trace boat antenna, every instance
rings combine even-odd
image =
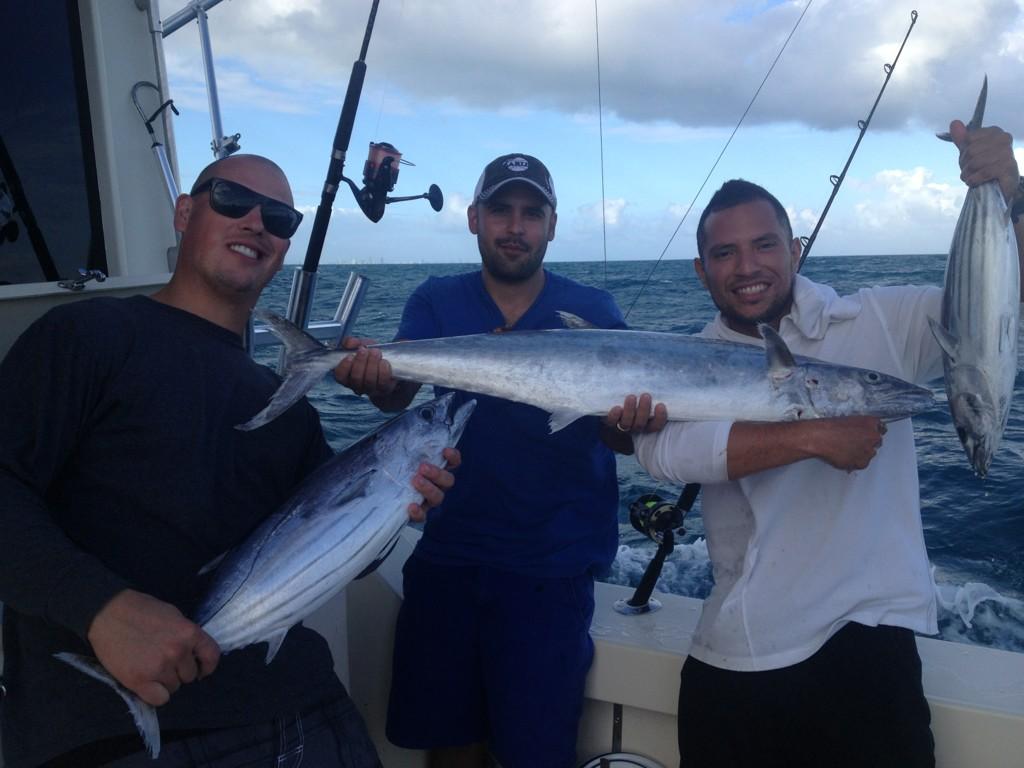
[[[831,175],[830,179],[833,189],[823,210],[810,236],[800,238],[803,248],[802,254],[797,268],[799,272],[807,258],[825,218],[846,176],[848,170],[871,121],[873,115],[882,97],[900,56],[918,18],[917,10],[911,10],[911,22],[901,45],[892,63],[886,63],[883,68],[886,74],[884,81],[872,107],[866,119],[858,121],[859,134],[844,167],[839,175]]]
[[[607,289],[607,232],[606,221],[607,215],[605,189],[604,149],[603,140],[603,114],[602,93],[601,60],[599,28],[598,0],[594,0],[595,38],[597,69],[598,122],[599,132],[601,191],[601,210],[604,284]]]
[[[752,107],[807,12],[814,1],[809,0],[770,66],[711,167],[655,263],[652,267],[625,314],[623,318],[627,318],[652,278],[655,271],[664,257],[697,200]]]

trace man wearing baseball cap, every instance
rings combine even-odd
[[[666,423],[663,405],[653,412],[649,395],[629,398],[603,419],[589,416],[549,435],[548,413],[534,407],[461,391],[458,399],[477,398],[477,407],[459,445],[463,456],[456,484],[436,513],[429,514],[423,535],[404,569],[404,601],[398,618],[387,734],[397,746],[431,750],[431,766],[486,766],[489,749],[504,768],[568,768],[576,763],[575,745],[585,680],[594,653],[589,628],[593,612],[593,578],[612,563],[618,544],[616,464],[611,449],[632,453],[631,432],[655,431]],[[570,312],[601,328],[624,328],[623,317],[608,292],[577,283],[543,268],[547,246],[555,238],[557,201],[550,171],[534,156],[514,152],[494,159],[484,169],[467,212],[469,231],[477,237],[482,269],[467,273],[426,279],[407,300],[396,339],[414,339],[563,327],[558,312]],[[336,378],[386,411],[407,407],[421,384],[395,380],[378,350],[366,350],[367,340],[349,340],[349,345],[365,344],[335,370]]]

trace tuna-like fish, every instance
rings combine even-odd
[[[1017,248],[1009,210],[997,181],[990,181],[968,190],[954,233],[945,274],[941,323],[931,322],[932,331],[943,352],[945,388],[954,424],[971,465],[979,476],[986,476],[1007,422],[1017,369],[1017,349],[1020,296],[1020,280]],[[986,77],[968,130],[981,127],[987,94]],[[948,140],[948,133],[939,136]]]
[[[457,443],[475,405],[475,400],[453,409],[453,392],[409,409],[335,456],[307,478],[290,500],[217,564],[211,585],[193,618],[217,643],[223,654],[260,642],[268,642],[266,662],[271,663],[289,629],[307,617],[388,551],[407,521],[407,506],[419,498],[410,481],[421,462],[443,464],[442,450]],[[156,710],[117,683],[95,659],[69,654],[58,654],[58,658],[113,687],[126,701],[147,747],[155,758],[161,749]]]
[[[882,373],[793,357],[779,334],[764,324],[765,350],[755,346],[677,334],[584,328],[482,334],[377,345],[396,377],[498,397],[535,406],[551,413],[550,428],[555,432],[584,415],[603,415],[631,394],[650,392],[655,402],[665,402],[671,420],[720,420],[779,421],[863,414],[893,419],[905,417],[932,405],[931,392]],[[290,363],[285,380],[265,410],[239,428],[252,430],[286,409],[350,351],[328,349],[284,319],[264,312],[261,316],[285,342]]]

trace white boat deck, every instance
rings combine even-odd
[[[578,740],[580,763],[604,752],[636,752],[673,768],[679,761],[675,738],[679,673],[701,611],[701,600],[657,593],[664,608],[653,613],[627,617],[613,610],[614,601],[632,596],[631,588],[598,583],[592,631],[597,651],[586,689],[587,700]],[[931,706],[938,768],[1024,768],[1024,654],[919,637],[925,690]],[[374,575],[350,586],[348,599],[349,655],[358,662],[351,668],[350,687],[354,698],[364,711],[386,766],[426,765],[422,755],[391,747],[383,737],[383,720],[390,677],[391,632],[401,593],[401,567],[414,545],[419,532],[408,528],[395,551]]]

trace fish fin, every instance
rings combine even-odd
[[[787,378],[796,367],[796,363],[791,352],[780,335],[769,325],[760,322],[758,329],[764,339],[766,356],[770,377],[774,379]]]
[[[937,321],[933,318],[929,318],[929,323],[933,336],[945,355],[953,362],[958,358],[957,349],[959,345],[959,339],[954,336]]]
[[[71,666],[89,676],[109,686],[125,701],[146,748],[152,758],[158,758],[161,747],[160,729],[156,709],[142,700],[118,682],[95,658],[66,652],[53,654],[59,660]]]
[[[331,366],[329,359],[323,366],[316,365],[295,370],[287,370],[284,380],[272,397],[267,406],[246,422],[236,425],[235,429],[242,431],[250,431],[256,429],[273,420],[293,405],[307,393],[325,374]]]
[[[552,434],[561,430],[573,423],[587,414],[565,409],[560,409],[552,412],[549,418],[549,432]]]
[[[987,96],[987,75],[985,75],[982,88],[979,96],[973,116],[966,126],[968,130],[974,130],[981,127],[986,106]],[[936,136],[940,139],[946,141],[953,141],[951,136],[948,132],[936,133]]]
[[[266,310],[258,309],[253,312],[254,316],[266,322],[269,329],[283,342],[286,351],[285,364],[282,383],[274,393],[266,407],[246,422],[234,426],[240,431],[251,431],[268,423],[289,408],[309,391],[336,363],[338,358],[327,348],[311,336],[284,318]]]
[[[357,498],[365,496],[367,492],[368,485],[377,472],[377,469],[369,469],[362,474],[345,483],[338,493],[330,502],[329,506],[335,509]],[[311,514],[316,512],[316,509],[311,505],[310,510]]]
[[[281,340],[284,345],[286,353],[286,363],[293,356],[300,353],[310,353],[325,349],[323,344],[285,318],[268,310],[258,308],[253,310],[253,316],[265,323],[270,331]]]
[[[196,574],[201,576],[213,572],[222,562],[226,557],[230,550],[227,550],[211,560],[202,567]]]
[[[288,631],[287,629],[267,639],[268,647],[265,659],[265,664],[270,664],[278,652]]]
[[[986,106],[987,96],[987,73],[983,80],[983,85],[980,92],[974,113],[971,120],[967,125],[968,130],[975,130],[981,127]]]
[[[358,580],[363,578],[376,570],[391,553],[394,549],[402,532],[401,526],[386,544],[382,547],[381,551],[374,560],[361,571],[353,580]]]
[[[572,313],[565,311],[556,311],[565,328],[572,329],[593,329],[598,326]]]

